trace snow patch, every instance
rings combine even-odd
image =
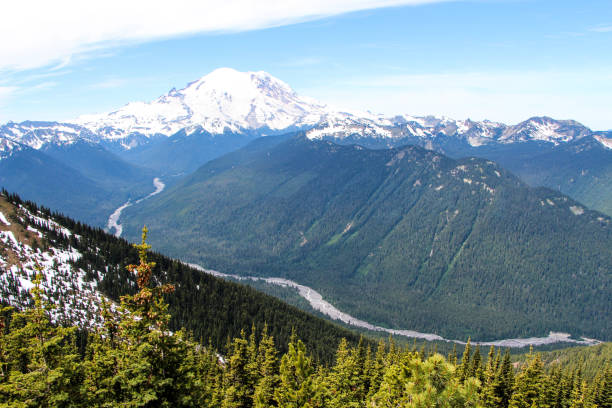
[[[572,213],[577,216],[580,215],[582,215],[584,213],[584,209],[582,207],[576,206],[570,206],[569,208]]]
[[[86,278],[86,272],[74,266],[74,262],[80,258],[81,254],[72,247],[62,248],[51,247],[45,253],[39,249],[35,250],[30,246],[17,240],[11,231],[0,231],[0,241],[10,253],[19,259],[19,264],[4,268],[4,272],[0,276],[0,300],[18,308],[30,307],[32,299],[29,292],[34,286],[34,281],[37,274],[42,273],[42,281],[41,285],[43,300],[58,305],[50,311],[50,317],[53,322],[61,323],[65,322],[82,327],[94,327],[100,325],[102,319],[99,313],[101,302],[104,297],[97,290],[97,282]],[[73,236],[60,228],[56,222],[33,214],[23,207],[19,207],[23,214],[31,221],[50,230],[58,231],[67,236]],[[29,231],[41,232],[30,226]],[[98,271],[94,276],[101,277]]]
[[[5,224],[5,225],[10,226],[11,224],[6,218],[2,212],[0,210],[0,221]]]
[[[608,138],[601,136],[597,135],[593,137],[601,144],[608,149],[612,149],[612,138]]]

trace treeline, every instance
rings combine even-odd
[[[209,343],[224,353],[229,339],[239,336],[242,329],[254,325],[260,332],[267,323],[269,333],[275,340],[275,346],[282,352],[286,351],[292,330],[296,331],[316,360],[327,363],[333,360],[336,347],[342,338],[346,338],[349,344],[356,345],[359,341],[359,335],[340,326],[305,312],[244,285],[226,281],[201,272],[180,262],[157,253],[150,253],[149,257],[155,264],[152,273],[152,280],[157,284],[173,283],[176,290],[166,295],[171,317],[168,328],[175,330],[185,327],[197,341]],[[83,255],[75,264],[87,272],[87,279],[96,280],[98,290],[117,303],[122,295],[135,294],[138,289],[134,276],[125,267],[138,262],[138,254],[135,248],[127,241],[107,233],[99,228],[94,228],[31,202],[23,200],[17,195],[3,191],[1,195],[16,206],[22,205],[33,214],[54,220],[72,232],[71,236],[67,237],[51,228],[39,225],[34,226],[45,234],[42,250],[49,246],[64,248],[72,247]],[[25,216],[22,221],[16,217],[16,222],[29,223]],[[102,273],[101,279],[97,271]]]
[[[508,352],[503,356],[492,347],[485,360],[468,342],[460,362],[454,353],[445,358],[439,354],[428,355],[381,342],[375,351],[363,342],[350,347],[344,339],[337,348],[334,364],[328,367],[315,361],[304,344],[292,334],[286,354],[280,354],[266,328],[259,331],[253,328],[248,338],[244,332],[228,344],[227,353],[222,357],[212,347],[196,342],[187,330],[170,331],[169,307],[163,296],[175,290],[172,284],[155,285],[150,283],[154,266],[146,256],[147,244],[138,245],[140,262],[127,268],[135,274],[138,287],[136,294],[123,296],[117,308],[103,307],[104,326],[89,334],[88,346],[82,355],[77,351],[76,328],[55,327],[48,318],[49,306],[43,304],[40,289],[41,274],[37,279],[33,290],[34,308],[9,315],[8,307],[3,309],[0,329],[0,406],[23,407],[263,407],[428,407],[591,408],[612,406],[612,369],[608,364],[591,383],[583,380],[579,372],[556,371],[546,373],[540,356],[531,354],[527,362],[515,373]]]
[[[546,369],[549,371],[557,369],[561,369],[565,371],[579,371],[584,378],[591,380],[601,373],[601,367],[612,366],[612,343],[607,342],[594,346],[575,347],[566,349],[555,350],[541,353],[541,357]],[[524,362],[527,356],[523,355],[515,356],[521,364]]]

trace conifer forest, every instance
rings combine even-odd
[[[430,350],[398,346],[392,339],[373,345],[363,339],[351,346],[345,338],[339,342],[333,360],[327,363],[315,358],[294,331],[284,352],[280,352],[266,326],[261,330],[245,327],[238,337],[227,340],[223,353],[212,345],[197,341],[187,329],[171,330],[169,306],[164,297],[176,290],[172,284],[154,284],[151,279],[154,263],[148,260],[145,228],[141,244],[136,245],[140,262],[126,266],[135,275],[138,288],[133,294],[122,296],[116,308],[106,303],[102,308],[103,324],[94,330],[81,334],[76,327],[62,327],[51,323],[49,313],[52,306],[43,301],[38,275],[31,292],[35,304],[30,308],[20,311],[4,306],[0,323],[0,406],[11,407],[385,407],[501,407],[519,408],[548,407],[588,408],[612,406],[612,370],[609,346],[607,356],[596,370],[583,373],[579,358],[562,366],[547,364],[540,354],[530,352],[521,362],[513,363],[509,353],[493,347],[487,350],[472,346],[469,340],[459,358],[456,348],[447,357]]]

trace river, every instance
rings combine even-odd
[[[375,325],[356,318],[339,310],[328,302],[324,300],[321,294],[309,287],[284,278],[244,276],[223,273],[206,269],[196,264],[187,264],[197,269],[214,276],[226,279],[242,280],[263,281],[267,283],[284,287],[290,287],[296,289],[301,296],[308,301],[312,308],[328,316],[332,319],[341,321],[349,325],[374,331],[383,332],[398,336],[423,339],[431,341],[436,340],[464,344],[464,341],[447,339],[435,334],[403,329],[390,329]],[[470,341],[475,345],[520,348],[530,346],[537,346],[562,342],[583,345],[599,345],[601,341],[582,337],[580,340],[572,339],[570,334],[551,331],[547,337],[516,338],[491,341],[486,342]]]
[[[133,203],[129,200],[125,203],[116,209],[109,217],[107,223],[107,230],[110,234],[114,228],[115,232],[114,234],[117,238],[121,236],[123,228],[119,222],[120,217],[123,210],[128,207],[134,204],[137,204],[147,199],[160,193],[164,190],[165,186],[161,179],[157,177],[153,179],[153,183],[155,190],[151,193],[144,197],[137,200]]]

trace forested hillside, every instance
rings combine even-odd
[[[324,407],[329,408],[360,407],[471,407],[494,408],[567,407],[602,408],[612,406],[612,368],[603,365],[595,379],[586,382],[577,371],[558,370],[546,374],[540,355],[530,354],[525,364],[515,372],[508,353],[503,355],[491,347],[486,358],[468,342],[460,361],[454,353],[446,357],[397,347],[392,343],[380,342],[376,349],[362,342],[352,347],[343,339],[336,350],[334,363],[328,366],[313,359],[308,348],[294,335],[290,337],[286,353],[280,354],[265,327],[262,331],[252,330],[248,337],[244,332],[229,343],[224,356],[219,356],[214,349],[194,342],[186,330],[170,331],[168,306],[162,298],[176,289],[172,284],[154,285],[151,280],[154,265],[148,259],[144,232],[143,241],[139,246],[139,263],[128,267],[137,276],[138,292],[122,297],[118,309],[103,306],[104,325],[90,333],[84,353],[78,354],[74,328],[54,327],[49,320],[49,308],[42,303],[39,274],[31,291],[34,301],[33,308],[12,314],[8,307],[0,310],[0,403],[9,406],[65,406],[78,407],[101,406],[220,407]]]
[[[0,187],[19,194],[26,199],[43,203],[57,211],[70,215],[74,218],[91,225],[104,226],[110,214],[119,206],[129,199],[139,198],[148,194],[154,190],[152,183],[155,173],[151,170],[129,164],[99,145],[83,140],[79,140],[70,144],[48,145],[39,150],[23,145],[7,154],[0,153]]]
[[[129,239],[137,239],[141,224],[151,225],[151,243],[162,252],[223,272],[286,277],[314,288],[340,309],[378,325],[437,333],[447,338],[465,339],[470,335],[479,340],[546,335],[552,330],[606,340],[612,336],[608,322],[612,311],[612,227],[610,217],[590,210],[560,193],[542,188],[531,188],[493,162],[474,158],[457,160],[414,146],[375,151],[356,146],[343,146],[298,136],[276,144],[271,140],[254,142],[245,148],[204,165],[183,182],[149,200],[126,210],[125,230]]]
[[[576,347],[545,352],[540,355],[547,370],[551,371],[560,369],[568,371],[573,371],[580,372],[584,378],[591,380],[604,373],[603,367],[608,367],[612,366],[612,343],[604,343],[599,345],[586,347]],[[518,361],[524,362],[528,356],[523,355],[519,357]]]
[[[357,344],[359,336],[323,319],[304,312],[277,299],[260,293],[249,287],[210,276],[157,253],[150,253],[149,258],[156,263],[152,278],[156,284],[172,283],[176,289],[166,297],[172,317],[168,325],[171,331],[186,326],[198,341],[209,343],[223,351],[228,339],[239,335],[242,330],[253,325],[259,331],[267,324],[269,334],[275,337],[277,348],[284,351],[293,329],[300,336],[316,358],[325,361],[330,361],[341,338],[346,338],[350,344]],[[0,199],[4,207],[3,215],[22,225],[24,231],[30,226],[44,232],[44,238],[36,240],[36,251],[48,258],[47,251],[63,248],[82,255],[74,262],[75,270],[83,270],[84,279],[93,283],[102,294],[117,302],[121,295],[132,294],[137,290],[135,276],[125,268],[138,260],[137,250],[128,242],[59,214],[52,214],[46,209],[31,202],[24,202],[17,196],[4,192]],[[25,215],[24,210],[41,218],[54,220],[69,231],[71,235],[65,235],[49,223],[36,223]],[[11,248],[3,248],[0,241],[0,271],[5,275],[16,257],[2,255]],[[10,298],[19,298],[16,294],[23,290],[20,286],[20,279],[16,279],[6,286],[8,291],[2,300],[5,304]],[[73,297],[65,294],[61,299],[57,296],[49,296],[55,302],[67,302]],[[50,278],[55,286],[59,285],[57,278]],[[82,310],[82,314],[90,314],[96,311]],[[28,260],[15,260],[19,264]],[[12,208],[11,213],[6,212],[6,208]],[[10,261],[3,264],[3,257]],[[28,240],[26,245],[33,246]]]

